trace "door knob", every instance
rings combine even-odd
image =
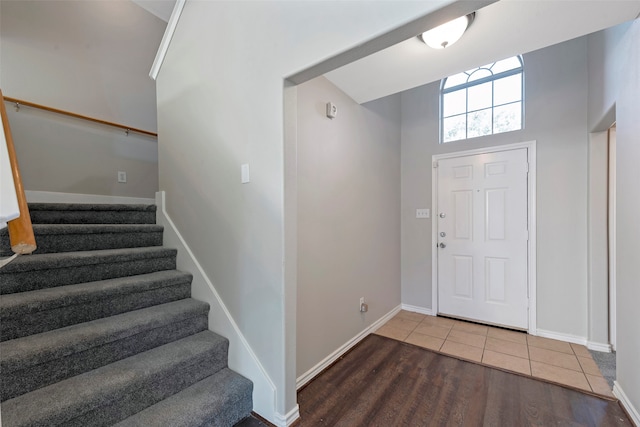
[[[441,218],[445,218],[446,216],[446,214],[444,213],[440,213],[439,216]]]
[[[439,233],[441,237],[445,237],[446,235],[446,234],[444,231]]]
[[[440,249],[441,247],[443,250],[446,246],[446,244],[442,242],[439,244]]]

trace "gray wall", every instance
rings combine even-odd
[[[291,257],[285,258],[285,232],[292,222],[285,222],[285,210],[290,200],[285,198],[284,189],[297,179],[295,170],[284,168],[285,149],[283,79],[324,59],[332,57],[378,34],[382,34],[427,11],[432,2],[208,2],[190,1],[186,4],[157,80],[160,189],[165,190],[168,213],[197,258],[274,385],[277,396],[274,410],[279,418],[296,409],[295,324],[295,278],[285,279],[285,273],[298,263]],[[240,184],[240,164],[250,163],[251,183]],[[364,12],[368,19],[360,19]]]
[[[18,113],[8,102],[6,106],[24,186],[26,190],[116,196],[153,198],[158,189],[157,142],[155,138],[134,134],[126,135],[124,131],[65,117],[35,109],[22,107]],[[117,171],[125,171],[127,175],[127,183],[117,183]]]
[[[616,105],[617,133],[617,214],[617,370],[617,380],[635,408],[637,415],[640,410],[640,367],[637,362],[640,351],[640,335],[638,328],[640,321],[640,312],[637,307],[640,300],[640,281],[638,273],[640,262],[640,228],[638,220],[640,216],[640,201],[638,185],[640,181],[640,145],[638,137],[640,133],[640,123],[638,119],[640,112],[640,21],[636,20],[625,36],[628,49],[621,48],[617,53],[627,60],[621,74],[619,94]]]
[[[47,106],[155,132],[156,124],[155,85],[148,75],[166,24],[130,1],[101,1],[86,2],[66,1],[1,1],[0,36],[2,43],[0,54],[0,82],[4,95]],[[122,196],[153,197],[158,188],[157,165],[157,145],[154,139],[133,134],[126,136],[124,131],[25,107],[16,113],[7,103],[12,130],[26,190],[36,190]],[[127,171],[128,183],[117,184],[117,171]]]
[[[321,77],[298,86],[298,277],[297,300],[297,376],[305,373],[352,338],[400,304],[400,95],[395,95],[361,105],[355,102],[325,78]],[[338,115],[334,120],[326,117],[325,104],[330,101],[337,105]],[[359,313],[359,297],[364,297],[369,305],[369,313]]]
[[[587,338],[587,193],[588,176],[587,99],[587,38],[581,38],[524,55],[525,73],[525,130],[438,145],[439,82],[402,93],[402,303],[428,308],[432,308],[431,267],[431,221],[415,219],[415,208],[431,207],[431,155],[532,140],[537,140],[537,327],[541,330]]]
[[[620,87],[620,80],[611,76],[621,76],[626,65],[626,56],[619,53],[618,44],[630,27],[631,23],[624,23],[603,31],[597,32],[588,36],[589,52],[588,58],[589,86],[588,122],[590,131],[606,131],[615,121],[615,106]]]
[[[615,104],[616,136],[616,190],[617,204],[616,208],[617,298],[617,386],[622,389],[637,415],[640,411],[640,367],[637,362],[640,351],[640,334],[637,329],[640,324],[640,312],[637,305],[640,300],[640,283],[638,272],[640,261],[640,230],[638,219],[640,215],[640,200],[638,186],[640,182],[640,147],[638,136],[640,132],[640,103],[640,20],[618,26],[590,36],[590,72],[593,77],[590,82],[590,90],[601,95],[589,99],[593,123],[611,124],[608,113]]]

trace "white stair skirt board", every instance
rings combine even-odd
[[[348,341],[329,355],[316,365],[297,378],[296,385],[298,390],[312,380],[321,372],[358,343],[368,335],[378,329],[394,316],[401,310],[401,306],[399,305]]]
[[[275,406],[276,398],[276,387],[242,333],[210,280],[177,229],[166,211],[165,198],[165,191],[156,193],[157,215],[157,223],[164,226],[164,245],[178,250],[177,257],[177,269],[193,274],[192,287],[192,297],[210,303],[209,320],[209,329],[227,338],[230,343],[228,361],[229,367],[252,381],[254,386],[253,391],[253,399],[254,411],[269,421],[280,427],[286,426],[280,423],[282,415],[278,413]]]
[[[436,314],[429,308],[420,307],[407,304],[401,304],[401,309],[403,310],[417,313],[432,316],[436,316]]]
[[[613,394],[618,398],[636,426],[640,426],[640,414],[639,409],[635,408],[617,381],[614,381]]]
[[[42,191],[34,191],[26,190],[25,193],[26,198],[29,203],[51,203],[104,204],[136,204],[151,205],[156,203],[156,199],[152,198],[145,198],[103,195],[97,195],[73,193],[52,192]]]

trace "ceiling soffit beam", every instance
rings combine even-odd
[[[158,50],[150,71],[149,75],[151,79],[156,80],[165,58],[173,36],[184,7],[186,0],[177,0],[174,6],[172,13],[170,17]]]
[[[483,8],[500,0],[464,0],[455,2],[435,11],[407,23],[399,27],[336,55],[336,56],[320,62],[290,76],[286,79],[295,84],[300,84],[370,55],[416,36],[426,31],[452,20]]]

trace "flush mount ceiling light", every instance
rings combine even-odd
[[[472,13],[448,22],[423,33],[419,38],[429,46],[435,49],[443,49],[452,45],[461,38],[466,30],[473,21],[475,17],[475,12]]]

